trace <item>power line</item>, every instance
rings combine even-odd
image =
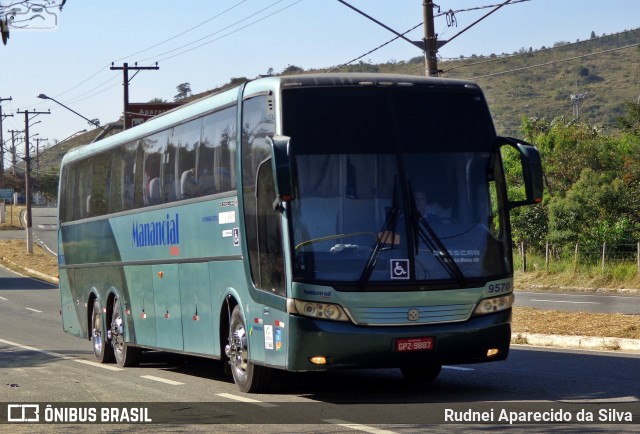
[[[241,0],[241,1],[232,6],[225,10],[193,26],[188,29],[181,32],[165,40],[155,44],[149,47],[136,52],[127,56],[114,60],[114,62],[118,62],[127,58],[132,57],[149,50],[157,47],[173,40],[219,17],[223,15],[237,7],[243,3],[244,3],[248,0]]]
[[[182,55],[229,36],[247,28],[251,26],[283,11],[299,3],[304,0],[298,0],[266,16],[256,20],[248,24],[214,39],[201,44],[186,50],[167,57],[160,58],[155,62],[161,62]],[[141,62],[152,61],[163,55],[172,53],[179,50],[211,37],[240,23],[252,17],[257,15],[283,1],[285,0],[278,0],[278,1],[265,8],[213,33],[192,42],[160,54],[141,60]]]
[[[440,12],[440,8],[438,6],[439,12],[434,14],[434,18],[446,16],[448,21],[457,25],[457,20],[455,17],[456,13],[466,12],[478,10],[512,5],[529,1],[532,0],[512,0],[507,3],[488,5],[464,9],[456,10],[455,11],[451,10],[444,12]],[[351,60],[333,68],[333,70],[346,66],[368,55],[401,38],[405,35],[418,28],[423,26],[423,21],[408,30],[365,53]],[[458,36],[461,32],[459,32],[454,38]]]
[[[595,42],[599,42],[601,39],[608,38],[628,33],[630,31],[622,31],[624,32],[613,33],[609,35],[594,38],[586,40],[569,43],[558,46],[539,49],[532,52],[524,52],[492,58],[476,62],[472,62],[461,65],[455,66],[447,70],[444,70],[443,73],[447,73],[456,69],[473,66],[510,59],[522,56],[530,56],[533,54],[538,54],[563,48],[570,47],[580,44],[585,44]],[[447,58],[450,60],[459,60],[459,58]]]
[[[501,75],[531,69],[538,67],[546,66],[564,62],[578,59],[607,53],[626,49],[640,46],[640,42],[635,44],[629,45],[623,47],[619,47],[598,52],[586,54],[578,56],[574,56],[569,58],[561,59],[543,63],[527,66],[506,71],[499,72],[471,77],[473,79],[483,78]]]
[[[278,0],[270,5],[239,20],[232,24],[206,36],[198,39],[175,49],[141,60],[141,62],[151,60],[163,55],[171,53],[199,42],[230,28],[259,14],[285,0]],[[236,33],[270,17],[301,2],[303,0],[298,0],[293,3],[285,7],[278,10],[273,13],[213,40],[204,43],[190,49],[158,60],[163,61],[176,57]],[[202,22],[159,43],[120,59],[133,56],[171,41],[172,40],[187,33],[192,30],[218,17],[245,2],[247,0],[243,0],[222,12]],[[87,95],[89,93],[112,80],[118,76],[114,76],[101,84],[75,97],[71,98],[71,102],[78,102],[82,100],[87,99],[105,91],[115,86],[111,86],[93,94]],[[59,94],[56,97],[66,94],[94,78],[111,65],[106,65],[95,73],[90,76],[79,83]]]

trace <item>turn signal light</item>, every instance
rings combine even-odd
[[[323,365],[327,364],[327,360],[325,356],[315,356],[308,359],[312,362],[311,363],[318,365]]]
[[[495,356],[499,353],[499,349],[494,348],[487,350],[487,357],[491,357]]]

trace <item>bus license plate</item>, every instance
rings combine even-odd
[[[422,351],[433,350],[434,338],[432,337],[418,337],[416,338],[405,338],[397,339],[395,346],[397,352]]]

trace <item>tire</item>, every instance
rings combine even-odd
[[[93,303],[91,319],[91,336],[90,338],[95,358],[100,363],[111,363],[114,359],[112,348],[108,343],[106,328],[104,326],[104,319],[99,301],[97,298]]]
[[[403,375],[406,380],[414,384],[425,384],[433,382],[437,378],[441,371],[442,366],[438,364],[438,365],[415,366],[407,367],[402,367],[400,368]]]
[[[130,346],[129,344],[125,342],[125,319],[123,313],[123,308],[119,298],[114,298],[113,309],[110,331],[111,344],[116,363],[121,367],[127,367],[138,366],[141,352],[140,348]]]
[[[226,356],[228,357],[232,375],[235,383],[242,392],[249,393],[254,393],[266,391],[269,385],[271,374],[270,369],[262,366],[257,366],[249,361],[249,344],[247,331],[243,316],[240,307],[236,306],[231,315],[229,331],[228,343],[225,349]]]

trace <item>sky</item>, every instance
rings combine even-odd
[[[54,102],[36,98],[44,93],[88,119],[99,119],[102,124],[117,121],[123,110],[123,75],[121,70],[110,70],[110,65],[154,66],[157,61],[159,70],[142,70],[130,80],[130,102],[147,102],[156,97],[172,102],[179,84],[188,82],[194,94],[224,85],[233,77],[254,78],[271,70],[277,73],[292,65],[307,69],[335,66],[359,57],[393,38],[393,34],[336,0],[186,0],[181,2],[162,0],[67,0],[62,11],[53,8],[42,26],[49,29],[12,29],[7,45],[0,45],[0,98],[12,100],[0,102],[3,115],[15,114],[3,120],[3,138],[10,141],[8,130],[24,130],[24,110],[52,112],[30,119],[30,135],[45,139],[40,145],[52,145],[81,130],[94,128],[81,117]],[[512,0],[512,4],[504,6],[439,49],[438,55],[442,60],[464,56],[512,53],[521,49],[549,47],[557,42],[589,39],[593,30],[598,36],[640,27],[640,0]],[[413,41],[422,39],[423,0],[344,0],[400,33],[418,26],[406,36]],[[435,0],[441,11],[435,10],[435,27],[439,39],[449,39],[492,10],[505,0]],[[423,54],[420,50],[405,40],[397,40],[360,59],[365,62],[379,63],[408,60]],[[11,3],[25,3],[20,0],[0,0],[4,12]],[[61,3],[61,0],[33,0],[32,3]],[[450,10],[455,12],[451,20],[444,13]],[[25,25],[37,26],[35,18]]]

